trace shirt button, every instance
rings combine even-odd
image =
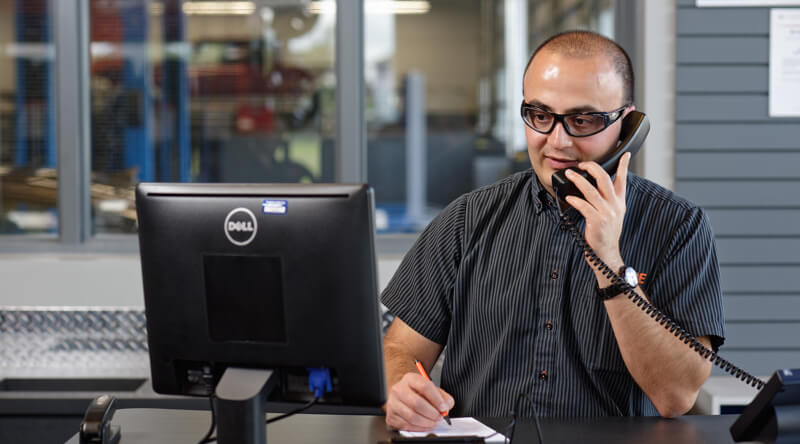
[[[560,225],[560,229],[563,233],[564,230],[565,232],[567,228],[566,223],[561,223]]]
[[[547,330],[552,330],[553,326],[553,324],[551,320],[547,320],[545,325]]]
[[[550,274],[550,277],[552,280],[556,280],[558,277],[558,271],[555,269],[553,269]]]
[[[547,380],[548,378],[548,374],[546,370],[542,370],[539,376],[541,380]]]

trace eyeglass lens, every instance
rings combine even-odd
[[[564,116],[563,120],[569,133],[576,136],[592,134],[604,129],[605,125],[605,119],[601,116],[577,114],[579,115],[572,115]],[[543,132],[548,132],[553,128],[556,119],[551,113],[533,108],[526,108],[524,112],[525,121],[536,130]]]

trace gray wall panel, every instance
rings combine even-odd
[[[750,238],[733,238],[717,237],[716,242],[721,265],[736,264],[789,264],[800,265],[800,237]]]
[[[762,153],[744,152],[677,152],[676,157],[676,179],[692,179],[715,178],[721,179],[760,178],[800,179],[800,149],[796,152],[766,152]]]
[[[705,209],[710,220],[714,233],[718,236],[800,236],[800,209],[748,209],[735,208],[731,209]]]
[[[758,294],[749,294],[745,295],[727,295],[723,298],[725,318],[729,321],[796,321],[800,310],[800,294],[794,295],[783,295],[777,296]]]
[[[769,8],[696,8],[694,0],[677,0],[676,23],[676,85],[675,166],[676,190],[706,209],[715,233],[721,270],[728,340],[720,355],[750,372],[767,377],[777,368],[800,368],[800,118],[770,118],[768,114],[769,64]],[[713,374],[725,374],[715,367]]]
[[[767,10],[762,8],[726,8],[722,9],[712,8],[691,9],[677,9],[676,14],[676,30],[678,35],[689,34],[696,35],[700,34],[759,35],[769,35],[769,14]]]
[[[768,63],[769,52],[768,37],[764,36],[755,36],[751,37],[677,37],[676,42],[676,60],[678,64],[688,63],[693,64],[699,63],[704,64],[763,64]]]
[[[793,123],[752,123],[734,124],[722,122],[718,123],[681,123],[676,126],[676,150],[715,150],[719,149],[728,150],[747,150],[754,151],[770,149],[800,149],[800,125]]]
[[[750,122],[767,122],[771,119],[767,116],[768,106],[768,95],[679,95],[676,99],[676,116],[678,122],[704,121],[725,122],[735,122],[739,121]],[[800,123],[800,119],[793,118],[781,120]]]
[[[726,344],[730,349],[741,348],[755,348],[768,347],[772,349],[792,349],[797,347],[800,336],[800,322],[744,323],[728,322],[726,326]]]
[[[720,266],[722,286],[724,292],[733,293],[760,293],[764,292],[775,293],[789,293],[793,294],[800,293],[800,265],[741,266],[737,265]],[[797,341],[800,343],[800,336]]]
[[[730,93],[761,93],[766,94],[768,89],[768,66],[740,66],[736,65],[726,66],[696,66],[692,65],[676,68],[676,93],[719,93],[723,92]]]
[[[759,376],[766,381],[776,370],[784,368],[800,368],[800,350],[796,350],[786,351],[787,350],[752,349],[744,351],[734,349],[724,345],[720,350],[720,355],[724,358],[754,375]],[[722,375],[726,373],[715,366],[711,375]]]
[[[676,187],[678,194],[686,197],[703,207],[786,207],[800,208],[800,180],[750,181],[733,181],[729,180],[709,181],[682,180],[677,182]]]

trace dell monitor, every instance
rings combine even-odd
[[[322,402],[354,406],[380,406],[386,401],[374,247],[374,192],[366,185],[318,184],[188,184],[140,183],[136,190],[140,249],[152,384],[157,393],[208,397],[214,395],[219,442],[265,442],[264,401],[305,401],[316,398]],[[324,369],[330,376],[328,388],[314,396],[308,389],[308,374],[311,369]]]

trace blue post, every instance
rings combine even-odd
[[[16,92],[15,103],[16,107],[14,165],[20,167],[36,162],[38,166],[56,167],[54,78],[52,73],[54,61],[46,59],[34,62],[32,54],[23,52],[16,60]],[[52,45],[52,16],[47,0],[15,0],[15,12],[16,40],[24,48],[26,44]],[[40,158],[34,155],[34,150],[39,147],[32,138],[31,125],[34,121],[31,116],[32,104],[43,105],[40,140],[42,153]]]
[[[182,11],[182,0],[168,0],[164,2],[163,29],[164,40],[167,46],[167,54],[163,64],[163,99],[162,106],[164,110],[172,109],[174,113],[174,125],[171,129],[162,124],[162,178],[172,178],[171,154],[177,149],[178,157],[177,180],[181,182],[191,182],[191,170],[190,118],[187,73],[187,63],[182,54],[176,49],[171,49],[181,44],[185,44],[185,17]]]
[[[54,68],[54,60],[48,59],[44,64],[44,69],[45,95],[44,99],[46,108],[44,126],[45,132],[43,141],[45,151],[44,166],[51,168],[57,168],[56,123],[55,77],[53,72]],[[45,16],[44,33],[42,40],[46,45],[53,45],[53,21],[52,8],[49,3],[45,3],[47,6],[43,8]]]
[[[16,89],[15,102],[16,108],[15,131],[14,165],[18,167],[25,166],[28,162],[28,122],[27,91],[27,67],[28,61],[23,57],[17,55],[16,64]],[[24,12],[24,8],[25,0],[16,0],[15,4],[16,18],[15,16],[16,36],[17,42],[23,43],[27,40],[26,29],[26,16]]]
[[[15,103],[16,107],[15,132],[14,151],[14,165],[19,168],[28,164],[28,113],[26,103],[26,81],[27,61],[18,56],[16,63],[16,70],[17,74]],[[17,0],[18,2],[24,0]]]
[[[134,3],[128,3],[120,10],[122,27],[123,43],[137,49],[125,59],[123,66],[123,85],[127,99],[127,108],[130,118],[123,132],[123,162],[125,168],[139,167],[138,177],[140,181],[155,181],[155,158],[152,143],[148,136],[151,123],[151,98],[148,79],[149,70],[146,47],[147,42],[148,14],[145,1],[139,1]]]

